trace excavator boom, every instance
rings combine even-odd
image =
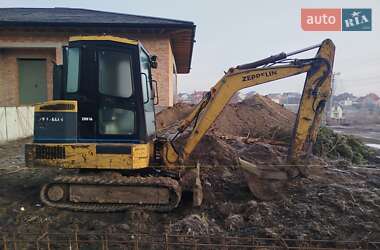
[[[240,90],[273,81],[304,73],[307,73],[298,112],[290,145],[288,157],[288,163],[295,164],[300,161],[302,154],[308,155],[316,139],[322,116],[325,105],[331,93],[331,76],[335,50],[335,46],[331,40],[327,39],[320,44],[296,51],[288,54],[282,53],[251,63],[238,66],[229,70],[204,97],[203,99],[185,119],[183,120],[178,128],[178,133],[182,133],[192,124],[192,129],[186,140],[182,151],[180,153],[174,146],[173,141],[167,142],[163,148],[164,161],[168,166],[172,166],[183,163],[188,158],[202,138],[217,118],[234,94]],[[258,191],[257,187],[252,186],[252,182],[257,183],[261,182],[255,177],[253,181],[251,175],[255,174],[260,177],[269,176],[269,179],[288,174],[286,173],[274,173],[278,171],[273,168],[270,174],[254,165],[240,158],[242,167],[249,172],[248,183],[251,189],[256,196],[262,196],[263,190]],[[286,59],[291,55],[293,55],[316,48],[320,48],[314,58],[306,59]]]
[[[193,128],[187,139],[182,152],[178,152],[173,146],[173,143],[169,142],[165,145],[163,154],[165,162],[168,166],[180,163],[189,158],[189,157],[199,142],[226,106],[233,95],[240,90],[273,81],[285,78],[303,73],[307,73],[295,125],[288,157],[289,161],[293,161],[297,159],[303,151],[310,150],[311,146],[316,140],[317,133],[321,120],[324,107],[331,93],[331,74],[335,51],[335,47],[332,41],[328,39],[323,41],[320,45],[314,46],[287,54],[283,53],[255,62],[238,66],[229,70],[204,97],[203,99],[185,119],[183,120],[178,128],[178,132],[181,133],[193,123]],[[292,55],[306,51],[319,47],[319,49],[315,57],[310,59],[297,59],[286,61],[281,61],[286,59],[288,55]],[[281,62],[287,62],[286,65],[275,66]],[[273,66],[265,66],[269,64],[273,64]]]

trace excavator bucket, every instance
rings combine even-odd
[[[258,165],[239,158],[240,167],[243,171],[246,181],[250,190],[255,197],[260,200],[264,201],[268,201],[281,198],[283,189],[285,188],[290,178],[289,173],[284,169],[278,166],[268,165]]]

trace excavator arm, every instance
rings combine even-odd
[[[189,126],[193,126],[190,134],[187,138],[182,151],[178,152],[173,143],[176,137],[166,143],[162,149],[162,154],[165,165],[170,166],[174,166],[182,163],[188,158],[202,138],[223,110],[233,95],[240,90],[273,81],[304,73],[307,73],[293,134],[288,157],[289,162],[295,162],[303,152],[310,152],[312,146],[316,139],[317,133],[321,120],[324,107],[331,93],[331,76],[335,50],[335,46],[331,40],[325,39],[321,44],[290,53],[281,53],[277,55],[266,58],[262,60],[232,68],[217,82],[194,109],[181,123],[178,128],[178,135],[186,130]],[[306,59],[286,59],[290,56],[316,48],[320,48],[314,58]]]

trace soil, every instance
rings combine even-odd
[[[258,95],[254,95],[254,96],[241,102],[228,105],[215,123],[211,131],[215,131],[224,135],[249,136],[257,138],[272,138],[272,135],[276,137],[276,133],[284,133],[290,135],[292,130],[295,119],[295,114],[266,97]]]
[[[377,167],[368,168],[352,166],[349,162],[340,159],[333,161],[324,158],[314,157],[307,177],[294,179],[281,190],[281,199],[265,202],[255,199],[249,190],[242,171],[236,165],[236,156],[241,155],[257,164],[283,164],[286,158],[287,142],[285,138],[280,139],[275,135],[281,130],[283,136],[290,132],[295,115],[263,97],[257,96],[243,103],[231,104],[226,108],[227,114],[222,114],[212,129],[204,138],[193,154],[192,161],[201,161],[201,177],[204,194],[204,200],[201,207],[192,207],[191,194],[185,194],[179,207],[170,213],[160,213],[136,210],[131,210],[121,213],[88,213],[54,209],[47,207],[40,203],[38,196],[40,186],[54,176],[59,174],[64,170],[52,169],[28,169],[24,167],[23,145],[31,139],[0,145],[0,232],[42,233],[48,230],[52,232],[66,232],[78,229],[82,232],[105,231],[111,233],[167,233],[193,235],[216,234],[278,238],[338,240],[359,240],[378,241],[380,237],[380,171]],[[161,112],[157,117],[161,133],[167,133],[177,121],[185,116],[182,111],[190,112],[191,106],[182,104]]]
[[[259,138],[271,138],[282,139],[290,137],[293,126],[296,116],[294,113],[284,108],[279,104],[272,101],[267,97],[258,95],[257,94],[239,103],[232,103],[228,104],[210,129],[208,133],[216,133],[222,135],[226,135],[245,136]],[[195,105],[180,103],[170,108],[164,110],[157,114],[157,128],[161,133],[176,126],[180,120],[184,118],[191,112]]]

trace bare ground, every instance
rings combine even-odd
[[[79,229],[83,232],[91,231],[124,232],[139,232],[160,233],[165,232],[189,234],[205,234],[252,235],[256,237],[276,237],[302,239],[357,240],[380,240],[380,171],[376,170],[341,166],[337,162],[334,166],[314,167],[309,177],[294,180],[283,191],[283,199],[271,202],[256,201],[249,191],[240,171],[230,165],[220,166],[204,166],[201,173],[205,196],[203,205],[199,208],[192,208],[190,198],[186,196],[179,208],[170,213],[159,213],[135,210],[118,213],[95,213],[73,212],[45,207],[40,203],[38,195],[40,186],[61,171],[49,171],[45,169],[25,169],[23,165],[23,145],[26,141],[19,141],[1,146],[0,157],[0,194],[0,231],[8,231],[40,233],[44,231],[63,232]],[[252,144],[259,153],[260,144]]]

